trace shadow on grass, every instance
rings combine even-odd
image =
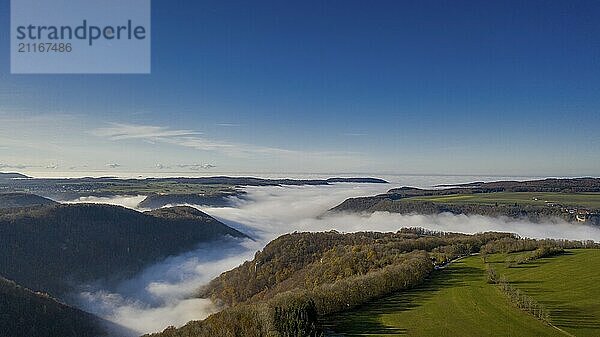
[[[539,264],[528,263],[528,264],[513,265],[508,267],[510,269],[527,269],[538,268],[539,266]]]
[[[518,280],[516,281],[510,281],[510,283],[516,286],[522,285],[525,286],[531,286],[538,285],[542,283],[542,281],[534,280]]]
[[[561,328],[572,329],[600,330],[600,318],[586,311],[571,305],[562,301],[545,299],[539,301],[548,311],[550,315],[550,321],[555,325]],[[510,280],[510,283],[534,298],[542,298],[547,297],[549,293],[560,292],[566,290],[558,288],[556,289],[541,286],[544,282],[540,280]],[[510,267],[512,269],[527,268],[526,266],[536,267],[555,262],[557,260],[566,256],[572,256],[576,254],[566,250],[564,253],[532,261],[526,264]]]
[[[325,336],[333,337],[338,336],[356,336],[369,335],[394,336],[407,335],[408,331],[403,328],[386,326],[381,323],[381,315],[412,310],[422,305],[433,298],[441,290],[446,288],[466,286],[473,281],[482,280],[484,270],[468,266],[461,262],[457,262],[450,268],[434,271],[428,280],[420,286],[412,289],[400,292],[366,304],[351,311],[324,317],[321,322],[325,331]]]
[[[540,302],[545,306],[550,309],[550,319],[553,324],[561,328],[582,329],[587,329],[600,330],[600,319],[586,311],[563,302],[550,300]]]

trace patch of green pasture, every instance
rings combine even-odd
[[[567,206],[578,206],[596,209],[600,209],[600,193],[548,193],[526,192],[497,192],[495,193],[459,194],[450,195],[414,197],[408,198],[403,200],[411,200],[458,204],[480,204],[493,205],[497,204],[512,205],[516,204],[521,205],[529,205],[546,206],[546,203],[555,203]]]
[[[600,268],[600,249],[578,249],[576,250],[568,250],[566,254],[537,260],[510,268],[504,262],[504,256],[491,256],[489,260],[500,275],[505,275],[510,283],[527,294],[546,307],[550,315],[550,320],[553,324],[578,337],[595,336],[600,336]]]
[[[513,306],[496,286],[487,283],[485,269],[480,257],[473,256],[454,263],[444,270],[436,271],[430,280],[420,287],[385,298],[349,312],[329,317],[325,324],[339,335],[346,336],[444,336],[483,337],[510,336],[521,337],[564,336],[564,334]]]

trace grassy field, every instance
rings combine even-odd
[[[508,268],[499,255],[489,260],[497,262],[492,264],[499,274],[505,275],[512,284],[534,298],[549,310],[551,323],[576,336],[600,336],[600,269],[600,250],[570,250],[564,255],[536,260],[526,264]]]
[[[452,264],[448,269],[436,272],[430,281],[423,287],[386,298],[353,311],[329,318],[326,324],[337,333],[330,336],[478,336],[518,336],[523,337],[568,336],[514,307],[496,287],[486,282],[485,269],[480,257],[474,256]],[[499,255],[494,264],[499,273],[507,275],[513,285],[523,290],[547,307],[551,314],[551,320],[553,324],[577,336],[600,336],[600,272],[593,267],[600,266],[600,250],[578,250],[563,256],[539,260],[516,268],[506,268]]]
[[[515,203],[521,205],[532,205],[545,206],[546,202],[557,203],[566,206],[580,206],[595,209],[600,209],[600,193],[547,193],[525,192],[499,192],[495,193],[461,194],[440,196],[413,197],[404,200],[414,200],[427,201],[441,203],[464,204],[486,204],[490,205],[501,204],[514,205]]]

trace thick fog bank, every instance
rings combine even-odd
[[[167,259],[147,269],[136,277],[110,289],[91,285],[80,294],[81,305],[85,309],[140,333],[159,331],[170,325],[180,326],[191,320],[203,319],[218,309],[209,300],[193,298],[194,291],[221,273],[251,259],[256,251],[261,249],[271,240],[283,234],[298,231],[321,231],[336,230],[342,232],[369,231],[396,231],[403,227],[422,227],[434,230],[473,233],[487,231],[513,232],[525,237],[540,238],[559,238],[600,241],[600,228],[567,223],[559,220],[536,223],[516,219],[446,214],[432,215],[405,215],[382,212],[371,214],[327,213],[328,210],[350,197],[365,196],[381,193],[396,186],[360,184],[338,184],[330,186],[246,187],[248,194],[242,199],[232,199],[234,207],[205,207],[193,205],[227,224],[253,237],[256,241],[228,239],[211,245],[205,244],[188,253]],[[113,199],[111,203],[129,204],[130,199]]]
[[[103,197],[89,196],[77,198],[72,200],[62,201],[62,203],[70,204],[83,203],[94,203],[114,205],[122,206],[128,208],[134,209],[138,209],[139,203],[147,197],[143,195],[138,195],[136,196],[119,196]]]
[[[83,309],[134,331],[138,334],[160,331],[170,325],[181,326],[191,320],[203,319],[218,309],[209,299],[192,298],[200,285],[205,284],[224,271],[238,266],[241,262],[252,258],[254,252],[261,247],[255,241],[226,238],[219,242],[201,245],[195,250],[181,255],[168,258],[146,269],[134,278],[113,286],[98,284],[82,286],[83,290],[78,294],[79,306]]]
[[[550,219],[541,223],[533,223],[528,221],[503,217],[497,218],[475,215],[456,215],[447,213],[436,215],[406,215],[384,212],[377,212],[372,214],[330,213],[326,211],[357,192],[349,186],[336,185],[327,187],[268,187],[247,189],[248,193],[243,200],[237,200],[235,207],[223,208],[202,208],[208,213],[216,217],[225,223],[242,230],[251,231],[259,240],[268,241],[282,234],[297,231],[316,231],[337,230],[343,232],[366,231],[396,231],[403,227],[423,227],[427,229],[468,233],[491,231],[513,232],[525,237],[540,238],[547,238],[600,241],[600,228],[586,225],[568,223],[558,219]]]

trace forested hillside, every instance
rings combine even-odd
[[[533,221],[554,217],[561,217],[563,213],[560,208],[555,208],[535,206],[515,205],[468,205],[462,204],[440,203],[426,201],[406,199],[394,199],[382,197],[364,197],[348,199],[340,205],[334,208],[333,211],[374,212],[379,211],[383,211],[406,214],[438,214],[446,212],[457,214],[475,214],[495,217],[498,216],[505,216],[515,218],[527,218]]]
[[[111,324],[92,315],[61,303],[43,293],[36,293],[20,286],[13,282],[0,277],[0,337],[93,337],[108,336],[106,329]]]
[[[59,298],[81,282],[103,279],[115,279],[131,275],[147,265],[163,258],[190,250],[200,243],[220,239],[226,236],[242,238],[247,236],[192,208],[179,207],[143,213],[117,206],[90,204],[60,205],[6,210],[0,211],[0,273],[30,289],[46,291]]]
[[[535,222],[556,218],[571,222],[585,222],[600,226],[600,178],[577,178],[575,179],[550,179],[531,181],[504,181],[485,183],[478,182],[453,186],[440,186],[436,189],[422,189],[410,187],[393,188],[386,193],[374,196],[353,198],[348,199],[332,209],[333,212],[374,212],[381,211],[405,214],[436,214],[445,213],[492,216],[493,217],[504,216],[512,218],[520,218]]]
[[[138,207],[145,209],[154,209],[170,205],[179,205],[183,204],[198,205],[203,205],[215,207],[231,206],[230,197],[239,197],[244,196],[245,192],[237,190],[232,191],[219,191],[219,193],[209,194],[152,194],[146,197],[143,201],[139,203]]]
[[[366,232],[342,234],[336,232],[287,234],[271,242],[250,261],[237,268],[222,274],[201,291],[200,297],[210,297],[230,305],[254,299],[268,299],[280,292],[297,288],[310,288],[340,280],[355,275],[362,275],[402,261],[406,254],[415,251],[427,251],[434,262],[442,263],[452,258],[478,250],[479,246],[493,239],[512,236],[508,234],[492,233],[473,236],[458,234],[435,233],[415,230],[405,230],[397,233],[388,233]]]
[[[407,229],[394,233],[378,233],[370,232],[342,234],[336,232],[314,233],[296,233],[285,235],[273,241],[251,261],[221,275],[200,291],[199,296],[209,297],[225,306],[224,310],[202,321],[192,322],[181,328],[168,328],[162,333],[152,335],[158,337],[187,336],[319,336],[322,331],[319,322],[320,317],[354,308],[375,299],[418,286],[426,280],[434,269],[455,258],[479,252],[485,246],[487,251],[504,247],[527,248],[549,245],[565,247],[585,247],[594,244],[581,242],[524,240],[508,233],[485,233],[472,235],[432,232],[421,229]]]
[[[9,172],[0,172],[0,180],[5,179],[23,179],[30,178],[27,176],[19,173]]]
[[[6,208],[27,207],[35,206],[40,205],[50,205],[57,203],[47,198],[31,194],[23,193],[0,193],[0,209]]]

